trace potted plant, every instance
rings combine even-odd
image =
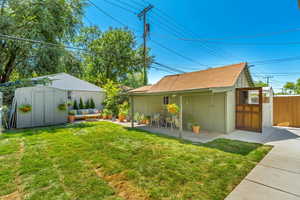
[[[119,108],[119,112],[118,117],[120,122],[124,122],[128,114],[129,106],[128,102],[125,101],[125,102],[120,105]]]
[[[197,123],[193,123],[192,127],[192,131],[196,134],[200,134],[200,128],[201,128],[199,124]]]
[[[103,110],[103,116],[102,114],[103,118],[104,119],[112,119],[112,112],[110,110],[106,109]]]
[[[140,115],[139,124],[145,124],[146,122],[145,115],[143,114]]]
[[[27,113],[31,111],[32,110],[32,106],[29,104],[23,104],[19,106],[18,109],[23,113]]]
[[[148,124],[146,125],[150,124],[151,116],[149,115],[148,114],[145,118],[145,124]]]
[[[75,119],[76,111],[74,110],[73,110],[69,111],[68,115],[69,113],[68,117],[68,121],[71,123],[75,121]]]
[[[127,112],[123,110],[119,112],[118,118],[120,122],[124,122],[128,113],[129,112]]]
[[[173,115],[173,116],[178,114],[179,110],[179,106],[174,103],[175,104],[168,104],[167,107],[168,112],[172,115]]]
[[[65,103],[61,103],[63,104],[59,104],[57,108],[58,108],[58,110],[62,111],[66,111],[67,109],[67,104]]]

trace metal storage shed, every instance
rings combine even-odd
[[[62,124],[67,122],[67,118],[68,112],[67,110],[63,111],[58,109],[59,104],[64,104],[67,100],[67,91],[61,90],[60,89],[43,86],[37,86],[35,87],[28,87],[20,88],[15,91],[15,96],[13,104],[13,107],[16,111],[16,121],[15,119],[16,124],[16,128],[23,128],[41,126],[53,125],[58,124]],[[26,113],[21,112],[18,108],[19,106],[24,104],[28,104],[32,106],[32,110],[30,112]]]

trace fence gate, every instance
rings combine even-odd
[[[273,98],[273,121],[275,126],[285,126],[296,127],[300,127],[300,96],[277,96]]]
[[[262,88],[239,88],[237,89],[236,90],[236,129],[253,131],[258,132],[262,132]]]

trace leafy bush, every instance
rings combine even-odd
[[[116,116],[118,115],[118,105],[120,104],[119,100],[120,94],[120,89],[118,84],[114,83],[114,82],[109,80],[103,87],[105,91],[106,96],[103,102],[104,107],[109,110],[113,112],[111,113]]]

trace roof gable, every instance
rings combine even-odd
[[[151,93],[160,92],[181,91],[199,89],[213,88],[226,87],[230,87],[234,86],[238,78],[243,70],[248,68],[246,63],[241,63],[222,67],[212,68],[205,70],[197,71],[188,73],[166,76],[159,81],[151,87],[144,87],[133,90],[130,92],[142,92]],[[250,75],[247,80],[251,83]]]
[[[103,91],[103,89],[95,85],[83,80],[77,78],[73,76],[66,73],[60,73],[56,74],[40,77],[34,79],[42,78],[44,78],[46,77],[52,80],[51,86],[50,84],[49,86],[51,87],[65,90],[76,91],[90,91],[99,92]]]

